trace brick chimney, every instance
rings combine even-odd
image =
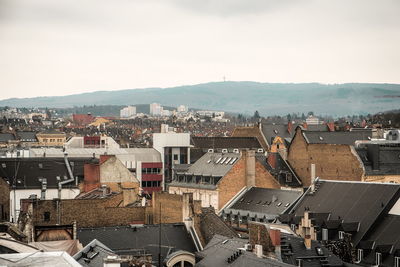
[[[304,238],[304,244],[307,250],[310,250],[312,246],[312,244],[311,235],[306,235]]]
[[[328,122],[327,125],[328,129],[330,132],[334,132],[335,131],[335,127],[334,122]]]
[[[109,155],[105,154],[104,155],[100,155],[100,165],[107,161],[109,159],[113,157],[113,155]]]
[[[293,128],[293,123],[290,121],[289,121],[287,126],[287,130],[290,134],[292,132]]]
[[[306,131],[308,128],[308,126],[306,122],[303,122],[302,126]]]
[[[267,161],[270,166],[274,169],[276,169],[277,153],[268,153],[268,156]]]

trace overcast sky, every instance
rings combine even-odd
[[[320,82],[324,83],[373,82],[400,83],[400,0],[394,0],[75,0],[0,0],[0,99],[49,95],[61,95],[93,91],[151,87],[166,87],[215,81],[222,81],[224,76],[228,80],[270,82]]]

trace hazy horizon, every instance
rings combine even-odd
[[[83,0],[2,0],[0,4],[0,74],[1,99],[43,96],[59,96],[98,91],[110,91],[134,88],[169,87],[227,80],[232,81],[251,81],[277,83],[299,83],[318,82],[324,84],[350,83],[400,83],[400,53],[398,48],[400,44],[400,1],[392,0],[375,1],[371,0],[336,1],[290,0],[275,1],[271,0],[173,0]]]

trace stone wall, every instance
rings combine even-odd
[[[363,176],[364,171],[362,163],[355,152],[354,147],[347,145],[323,144],[307,144],[299,128],[298,129],[289,148],[288,161],[298,176],[302,180],[304,188],[311,184],[311,164],[315,164],[316,170],[316,177],[326,180],[359,181],[361,181]]]
[[[30,201],[32,206],[32,225],[41,225],[41,226],[58,224],[65,225],[71,224],[76,221],[78,227],[98,227],[107,226],[126,225],[135,222],[139,222],[143,223],[145,219],[145,207],[123,207],[123,194],[119,194],[105,199],[74,199],[57,201],[59,200],[24,200],[26,201]]]

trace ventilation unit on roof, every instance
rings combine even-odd
[[[222,153],[228,153],[228,149],[222,149]]]
[[[262,148],[258,148],[257,151],[257,153],[263,153],[264,151]]]
[[[239,149],[233,149],[233,153],[239,153]]]
[[[208,153],[213,153],[214,151],[214,149],[208,149]]]

